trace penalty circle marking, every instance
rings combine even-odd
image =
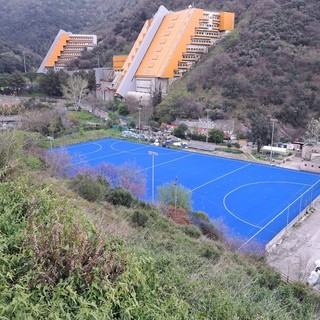
[[[236,191],[245,187],[253,185],[264,184],[293,184],[306,186],[311,187],[309,186],[311,185],[302,183],[285,181],[266,181],[262,182],[255,182],[242,185],[232,190],[225,195],[223,199],[223,205],[226,211],[235,218],[240,221],[246,224],[256,228],[258,229],[262,229],[263,227],[250,222],[246,220],[241,218],[235,214],[227,207],[226,202],[227,197],[229,196]]]

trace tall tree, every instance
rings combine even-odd
[[[25,89],[26,81],[26,80],[20,72],[16,71],[11,76],[11,86],[13,90],[16,94],[16,95],[20,95],[18,94]]]
[[[67,73],[62,70],[61,70],[57,72],[51,71],[44,75],[40,75],[39,83],[40,89],[41,91],[47,95],[52,96],[62,96],[61,86],[66,83],[69,76]]]
[[[80,109],[81,105],[81,101],[83,97],[88,91],[87,86],[88,88],[88,80],[85,79],[78,75],[69,78],[66,85],[62,85],[62,89],[63,95],[66,100],[70,101],[77,110]]]
[[[251,140],[255,143],[257,144],[257,150],[259,153],[262,146],[262,145],[270,143],[271,139],[270,137],[271,135],[271,130],[270,123],[266,117],[263,114],[259,113],[255,113],[251,118]]]

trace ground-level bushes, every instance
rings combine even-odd
[[[27,177],[18,180],[0,183],[0,317],[7,319],[24,319],[28,318],[41,319],[71,318],[76,319],[156,319],[162,319],[175,315],[182,319],[188,312],[188,305],[180,298],[175,289],[168,290],[161,285],[155,271],[155,261],[146,254],[138,256],[126,249],[122,240],[107,233],[67,200],[59,198],[47,185],[36,185]]]

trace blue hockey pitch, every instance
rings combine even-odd
[[[267,243],[276,235],[320,194],[320,175],[243,161],[212,156],[181,150],[171,149],[144,144],[113,139],[104,139],[69,146],[64,148],[72,158],[75,166],[97,166],[104,162],[118,165],[129,162],[139,166],[146,175],[147,181],[147,193],[145,200],[151,201],[152,157],[147,153],[151,150],[159,154],[154,157],[154,178],[155,188],[168,182],[174,182],[177,176],[178,183],[192,191],[193,211],[200,210],[206,212],[211,219],[220,220],[231,230],[233,234],[245,239],[254,239],[260,242]]]

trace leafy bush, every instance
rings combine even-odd
[[[111,203],[115,205],[120,205],[128,207],[130,207],[134,200],[134,199],[131,193],[128,191],[120,187],[115,187],[117,188],[110,189],[108,192],[106,196],[106,200]]]
[[[186,234],[191,237],[194,238],[200,238],[202,234],[198,227],[197,227],[193,225],[185,225],[183,231],[184,229],[185,234]]]
[[[172,206],[182,208],[189,212],[191,211],[192,207],[191,195],[191,191],[181,185],[182,184],[179,185],[175,182],[170,182],[172,183],[167,183],[162,186],[157,187],[158,197],[159,201]]]
[[[28,167],[34,170],[39,170],[43,168],[43,163],[39,157],[31,155],[29,155],[26,160],[26,163]]]
[[[145,227],[146,224],[149,218],[147,212],[141,211],[134,211],[134,212],[131,218],[132,219],[132,223],[136,225],[141,227]]]
[[[208,222],[209,224],[210,220],[208,216],[205,212],[200,211],[197,211],[190,213],[190,217],[192,221],[199,221]]]
[[[79,194],[83,198],[87,200],[92,202],[104,199],[106,195],[108,188],[108,184],[106,180],[100,177],[98,178],[91,176],[87,174],[78,174],[73,178],[72,178],[69,184],[70,188]]]
[[[221,252],[213,247],[211,246],[207,246],[201,250],[201,255],[209,260],[216,262],[220,257],[221,256]]]

